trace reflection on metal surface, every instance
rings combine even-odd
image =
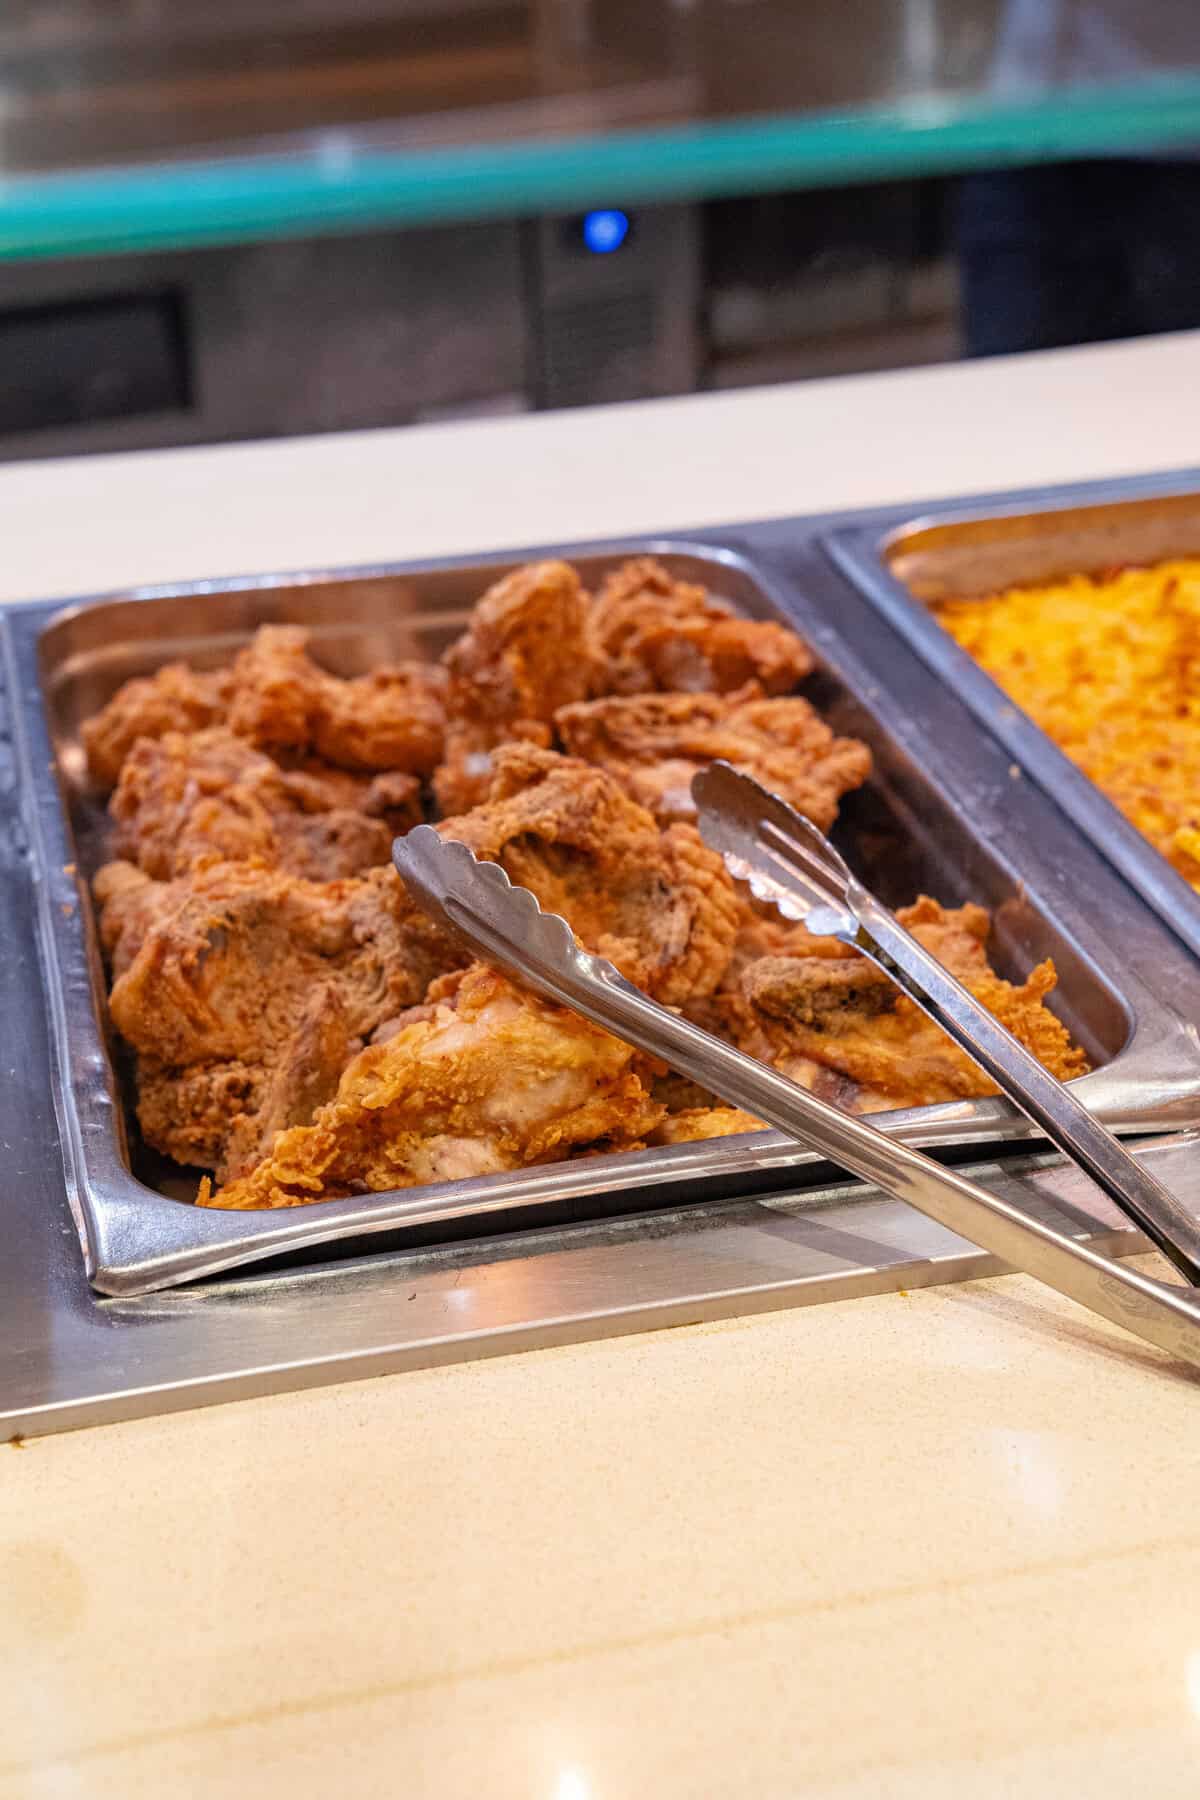
[[[1077,574],[1100,574],[1116,564],[1147,563],[1196,555],[1200,542],[1200,493],[1190,491],[1130,499],[1097,499],[1087,504],[1066,506],[1049,503],[1036,509],[1020,507],[1008,512],[966,511],[960,516],[920,518],[886,534],[881,547],[884,562],[895,578],[926,606],[956,598],[983,597],[1011,586],[1046,583]]]

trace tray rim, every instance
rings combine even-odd
[[[1200,896],[1104,793],[937,621],[930,610],[889,567],[886,553],[903,536],[939,528],[1059,514],[1126,504],[1194,498],[1200,508],[1200,481],[1179,487],[1165,477],[1162,487],[1148,489],[1140,476],[1127,485],[1105,482],[1045,491],[1042,501],[1030,504],[1019,492],[993,503],[953,502],[908,516],[892,508],[885,523],[834,525],[818,534],[820,544],[837,569],[918,654],[932,673],[950,683],[973,714],[1196,956],[1200,958]]]
[[[37,939],[51,1026],[55,1108],[61,1135],[69,1196],[92,1286],[111,1296],[144,1293],[321,1243],[637,1187],[660,1188],[677,1181],[750,1179],[776,1170],[781,1184],[797,1168],[820,1160],[772,1132],[656,1149],[563,1165],[263,1214],[193,1208],[145,1187],[113,1153],[121,1138],[108,1118],[108,1142],[95,1143],[104,1121],[80,1118],[67,1017],[66,976],[88,975],[88,1057],[103,1068],[109,1109],[120,1112],[103,1030],[91,1000],[87,942],[91,910],[66,872],[70,841],[57,783],[39,783],[33,770],[36,750],[52,750],[40,681],[30,693],[19,664],[36,654],[44,632],[93,605],[262,590],[448,570],[513,566],[547,550],[518,548],[484,554],[146,585],[4,612],[4,637],[23,810],[34,856]],[[653,535],[552,546],[565,557],[646,555],[685,556],[725,565],[756,587],[784,618],[792,616],[769,558],[732,548],[716,534],[700,536]],[[1019,1141],[1034,1134],[1004,1101],[983,1101],[875,1115],[875,1123],[911,1142],[963,1145]],[[1098,971],[1136,1021],[1132,1041],[1097,1076],[1126,1063],[1135,1048],[1141,1014],[1120,984]],[[1126,1129],[1172,1129],[1155,1117]],[[165,1218],[174,1228],[164,1249],[160,1227]],[[60,950],[69,929],[72,953],[66,964]],[[76,907],[81,917],[64,922],[62,907]],[[109,1184],[98,1200],[94,1189],[102,1174]],[[46,788],[54,789],[48,815]]]

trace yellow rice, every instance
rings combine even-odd
[[[935,611],[955,639],[1100,787],[1191,884],[1200,890],[1200,559],[1186,559],[1100,577],[1079,576],[1048,585],[1019,588],[985,599],[946,602]]]

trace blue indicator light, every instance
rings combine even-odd
[[[614,209],[598,209],[587,213],[583,219],[582,230],[583,240],[588,250],[597,255],[608,255],[618,250],[626,240],[630,227],[629,217],[622,211]]]

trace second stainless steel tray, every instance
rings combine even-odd
[[[1009,505],[956,508],[918,516],[885,528],[857,525],[831,531],[825,543],[837,566],[919,654],[935,676],[947,682],[987,728],[1199,957],[1200,953],[1200,896],[1106,796],[942,627],[929,608],[947,599],[981,597],[1015,586],[1048,582],[1073,574],[1098,574],[1114,566],[1147,565],[1170,559],[1200,556],[1200,491],[1128,494],[1128,483],[1097,484],[1087,499],[1016,501]]]
[[[91,930],[87,880],[102,852],[98,800],[88,792],[78,726],[126,678],[179,655],[210,662],[225,658],[264,620],[291,620],[312,625],[323,660],[349,671],[384,656],[436,651],[454,634],[481,589],[521,558],[469,564],[406,566],[161,588],[60,609],[34,607],[5,617],[11,690],[17,697],[18,771],[35,875],[68,1185],[92,1280],[104,1293],[139,1293],[231,1267],[346,1239],[366,1248],[400,1233],[436,1241],[486,1229],[490,1217],[515,1226],[534,1217],[598,1215],[636,1205],[671,1203],[823,1178],[817,1161],[770,1133],[610,1157],[270,1214],[230,1214],[191,1207],[154,1184],[155,1172],[126,1136],[123,1097],[104,1028],[103,979]],[[1126,1131],[1174,1128],[1200,1121],[1200,1050],[1185,1017],[1200,1008],[1200,973],[1183,956],[1120,954],[1089,918],[1090,852],[1072,833],[1041,844],[1033,823],[1006,838],[991,820],[977,733],[961,736],[955,784],[931,781],[911,745],[912,700],[867,675],[838,631],[836,604],[824,613],[809,595],[803,622],[823,658],[814,694],[837,726],[868,738],[876,754],[877,776],[845,809],[840,839],[862,873],[894,904],[924,888],[950,904],[974,897],[994,910],[994,953],[1003,972],[1015,973],[1052,954],[1060,970],[1059,1010],[1098,1066],[1078,1087],[1096,1113]],[[686,578],[699,579],[750,613],[796,613],[800,598],[742,556],[716,546],[651,542],[566,549],[590,584],[626,555],[653,550]],[[885,1128],[929,1146],[1021,1139],[1029,1129],[1005,1102],[988,1100],[886,1115]],[[1105,921],[1130,947],[1139,936],[1139,903],[1118,887],[1105,905]]]

